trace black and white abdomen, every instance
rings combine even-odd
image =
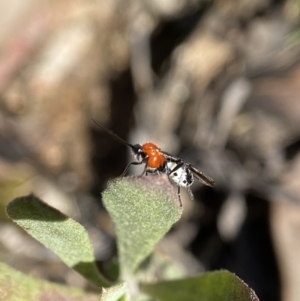
[[[188,187],[192,185],[194,181],[194,178],[192,173],[189,168],[188,168],[184,162],[176,163],[178,162],[172,162],[168,161],[166,164],[167,172],[169,179],[175,184],[182,187]]]

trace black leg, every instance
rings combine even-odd
[[[143,176],[146,172],[146,177],[147,175],[147,164],[145,164],[145,167],[141,175],[139,176]]]
[[[130,166],[131,165],[139,165],[145,163],[142,161],[140,162],[131,162],[127,165],[125,169],[121,175],[122,177],[125,176],[126,172],[127,174],[128,169]]]
[[[158,175],[161,174],[160,171],[156,169],[157,170],[151,170],[147,169],[146,172],[146,176],[149,174],[155,175],[154,174]]]
[[[181,208],[182,206],[182,205],[180,193],[180,186],[178,186],[178,198],[180,205]]]
[[[147,172],[148,162],[148,157],[147,157],[141,162],[145,163],[145,167],[141,175],[139,176],[143,176],[146,172],[146,176],[147,176]]]

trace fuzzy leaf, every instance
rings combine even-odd
[[[68,287],[61,285],[48,282],[44,280],[39,280],[29,276],[23,274],[13,269],[2,263],[0,263],[0,300],[11,301],[17,301],[28,300],[32,301],[51,300],[85,301],[95,301],[99,300],[100,295],[92,294],[86,292],[78,288],[74,288]]]
[[[259,301],[259,300],[254,291],[250,288],[239,278],[235,275],[227,271],[217,271],[215,272],[210,272],[194,277],[178,280],[165,281],[152,284],[148,284],[144,283],[140,285],[141,290],[158,300],[163,301],[183,301],[181,300],[190,301],[196,301],[200,300],[207,301]]]
[[[149,176],[147,177],[133,177],[119,178],[109,183],[108,188],[104,191],[103,196],[104,204],[111,216],[114,224],[116,233],[121,270],[123,277],[133,272],[138,266],[153,250],[157,242],[168,232],[171,227],[181,217],[182,209],[179,204],[178,198],[173,187],[165,176]]]
[[[109,282],[99,273],[95,263],[93,250],[88,236],[85,230],[80,224],[53,208],[43,202],[33,195],[17,198],[8,204],[7,209],[7,214],[21,227],[29,234],[55,253],[65,263],[79,273],[88,280],[98,286],[108,286]]]
[[[127,290],[127,287],[125,283],[123,282],[119,284],[117,284],[109,288],[104,289],[103,287],[100,301],[117,301],[123,296],[124,296]]]

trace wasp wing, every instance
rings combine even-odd
[[[206,175],[202,172],[198,170],[193,166],[190,164],[188,164],[189,169],[192,171],[195,178],[202,182],[204,184],[211,187],[215,186],[215,181],[210,177]]]
[[[178,158],[179,157],[174,156],[171,154],[167,152],[160,150],[161,153],[164,154],[165,157],[167,161],[170,161],[176,163],[182,162],[182,159]]]

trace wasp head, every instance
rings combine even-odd
[[[134,154],[134,155],[138,161],[143,161],[146,157],[146,155],[142,148],[142,145],[140,144],[134,144],[136,145],[132,145],[131,148]]]

